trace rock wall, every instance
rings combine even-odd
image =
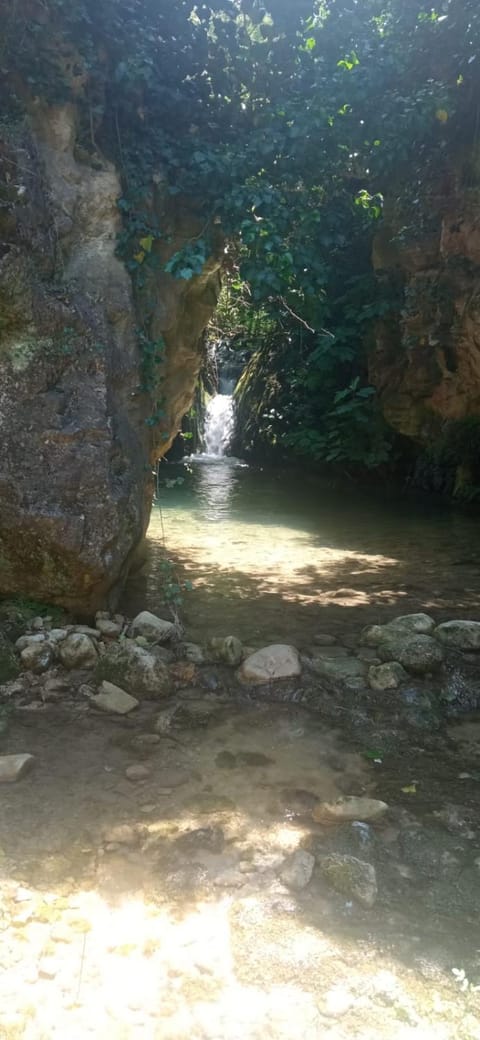
[[[77,148],[75,106],[42,107],[38,102],[26,123],[10,129],[0,143],[0,595],[19,595],[59,604],[85,616],[116,598],[147,527],[152,493],[152,461],[166,450],[190,402],[201,357],[200,335],[214,307],[219,285],[220,259],[212,260],[201,278],[182,283],[161,272],[155,280],[154,325],[165,337],[166,355],[161,374],[166,416],[159,430],[146,425],[153,403],[139,390],[141,358],[136,330],[138,320],[129,275],[115,253],[120,220],[116,200],[121,193],[119,173],[103,156],[85,158]],[[177,238],[189,234],[188,218],[183,217]]]
[[[375,345],[369,357],[370,378],[378,391],[384,415],[393,429],[424,445],[432,443],[446,423],[457,423],[480,414],[480,191],[459,172],[451,172],[440,186],[420,200],[418,213],[413,204],[413,192],[409,199],[409,213],[392,203],[387,203],[385,224],[374,245],[374,265],[380,277],[394,279],[401,290],[401,306],[394,320],[378,324]]]

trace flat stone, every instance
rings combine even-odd
[[[148,766],[147,766],[142,763],[134,764],[126,768],[125,775],[130,781],[139,781],[147,779],[151,775],[151,771]]]
[[[337,892],[354,899],[366,908],[371,908],[375,904],[378,893],[375,869],[372,864],[352,856],[335,853],[319,858],[319,868],[325,878]]]
[[[321,676],[341,682],[348,686],[352,686],[356,688],[363,686],[367,673],[367,668],[366,664],[354,657],[336,658],[331,658],[324,656],[312,658],[310,666],[315,673]]]
[[[388,808],[388,804],[383,801],[373,798],[357,796],[344,796],[333,802],[321,802],[313,808],[312,816],[315,821],[321,823],[359,821],[365,822],[377,819],[384,815]]]
[[[21,778],[24,774],[30,770],[35,760],[33,755],[26,753],[21,754],[13,754],[0,756],[0,783],[5,782],[14,782]]]
[[[90,703],[94,706],[104,711],[122,715],[127,714],[139,705],[138,700],[116,685],[107,681],[103,681],[100,688],[100,692],[91,699]]]
[[[283,883],[289,888],[293,890],[303,890],[310,882],[315,864],[315,857],[309,852],[302,849],[298,849],[290,856],[283,867],[280,876]]]
[[[435,629],[434,634],[435,638],[445,647],[455,649],[468,651],[480,650],[480,622],[465,620],[452,620],[441,624]]]
[[[258,651],[243,661],[237,675],[241,682],[252,684],[262,684],[278,679],[292,678],[301,675],[301,665],[298,651],[292,646],[281,644],[274,644]]]
[[[68,669],[87,668],[94,668],[98,660],[98,655],[96,647],[90,636],[84,632],[77,632],[70,633],[58,646],[58,655],[63,665]]]
[[[176,628],[173,623],[164,619],[158,617],[149,611],[142,611],[136,616],[131,625],[131,631],[134,636],[143,636],[149,640],[162,643],[170,640],[176,634]]]
[[[29,644],[21,651],[21,663],[24,668],[37,674],[47,671],[54,659],[54,650],[51,644],[43,640],[42,642]]]
[[[396,689],[404,682],[408,680],[408,674],[400,663],[394,661],[378,665],[378,666],[373,665],[369,668],[368,677],[369,684],[372,689],[381,692]]]

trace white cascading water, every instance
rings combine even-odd
[[[233,399],[232,394],[218,394],[211,399],[206,410],[204,435],[205,449],[205,454],[210,456],[219,457],[225,456],[232,435],[234,422]]]

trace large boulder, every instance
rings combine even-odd
[[[473,651],[480,650],[480,622],[468,620],[452,620],[441,624],[435,629],[434,633],[435,637],[441,644],[447,648],[466,651]]]
[[[138,699],[154,699],[163,697],[170,693],[172,688],[172,682],[168,668],[155,648],[147,649],[138,645],[131,640],[125,640],[121,643],[111,645],[101,656],[98,661],[96,671],[96,679],[101,682],[106,681],[127,691],[134,697]]]

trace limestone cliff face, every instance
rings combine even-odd
[[[154,320],[166,343],[166,357],[162,370],[166,417],[160,430],[146,425],[153,403],[139,390],[141,359],[136,329],[138,322],[129,276],[115,252],[119,228],[118,197],[121,193],[118,171],[106,160],[78,161],[76,149],[76,116],[74,106],[43,108],[39,105],[27,122],[0,143],[0,595],[23,595],[59,604],[86,615],[116,596],[147,526],[152,492],[151,461],[165,451],[189,404],[200,361],[200,336],[217,299],[220,260],[211,261],[202,278],[183,283],[161,272],[156,278]],[[175,232],[180,240],[189,232],[187,219]]]
[[[385,417],[394,429],[420,443],[429,444],[446,422],[462,420],[480,415],[480,190],[461,183],[461,177],[452,174],[439,192],[423,200],[424,223],[401,231],[407,219],[391,205],[387,205],[385,226],[375,242],[374,264],[381,277],[381,272],[394,276],[401,287],[402,303],[395,321],[378,325],[375,346],[369,357],[370,379],[377,388]],[[416,219],[413,205],[409,215],[410,223]]]

